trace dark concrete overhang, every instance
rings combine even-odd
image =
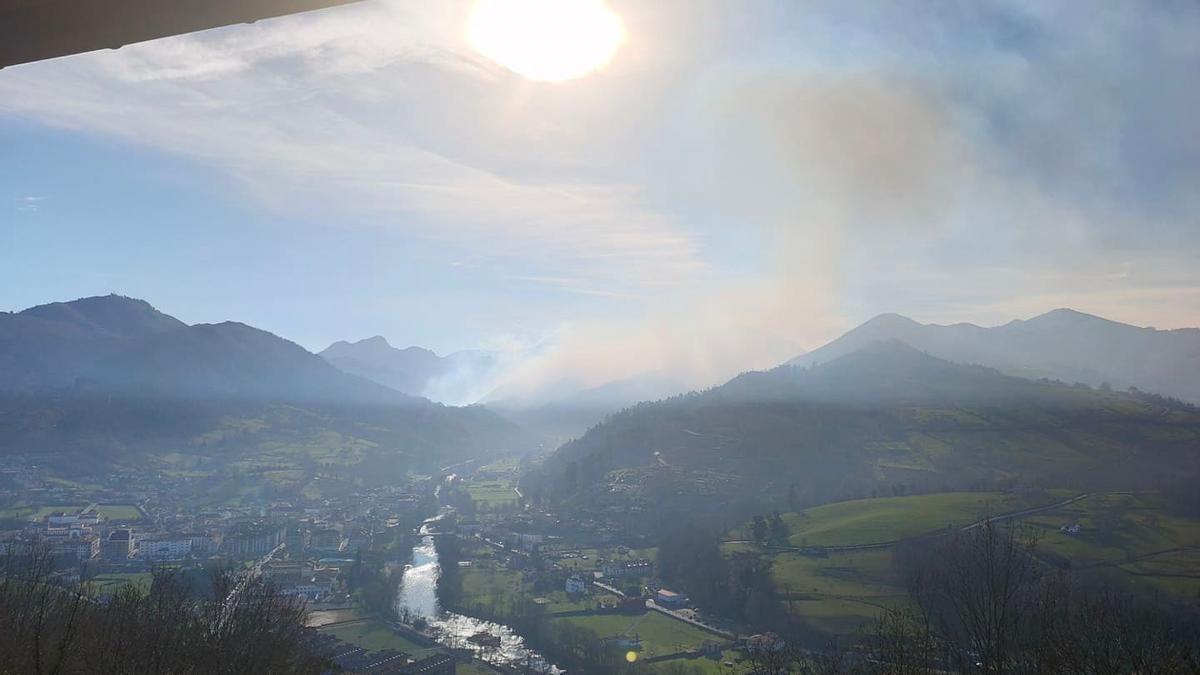
[[[129,44],[174,35],[351,3],[360,0],[0,0],[0,68],[17,64],[107,48],[114,49]]]

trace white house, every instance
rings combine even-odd
[[[137,544],[139,557],[149,560],[172,560],[184,558],[191,553],[192,541],[190,537],[152,537],[154,538],[139,539]]]

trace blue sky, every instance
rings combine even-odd
[[[319,350],[332,341],[383,334],[396,344],[421,344],[443,352],[481,345],[537,354],[520,376],[536,383],[568,373],[585,384],[662,368],[700,384],[788,358],[879,312],[896,311],[922,320],[1000,323],[1064,305],[1159,328],[1200,325],[1200,83],[1200,11],[1194,3],[1099,3],[609,2],[624,22],[628,37],[606,69],[581,79],[555,84],[530,82],[475,53],[461,35],[470,4],[370,0],[356,5],[0,70],[0,309],[15,310],[43,302],[110,292],[141,297],[188,322],[244,320]]]

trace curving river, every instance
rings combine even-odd
[[[492,664],[525,668],[538,673],[558,673],[562,671],[535,652],[525,646],[523,638],[507,626],[447,611],[442,611],[437,598],[437,581],[441,571],[433,536],[425,536],[413,550],[411,564],[405,571],[397,596],[398,613],[419,616],[427,621],[429,630],[441,644],[453,648],[469,649],[480,659]],[[478,644],[468,639],[483,632],[499,639],[498,645],[489,639],[490,644]]]

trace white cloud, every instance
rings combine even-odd
[[[558,172],[553,180],[517,175],[503,167],[513,156],[486,160],[456,156],[462,145],[420,136],[410,116],[443,110],[452,116],[462,109],[446,92],[467,92],[500,106],[512,87],[491,86],[497,73],[467,50],[459,33],[463,4],[374,2],[167,39],[9,69],[0,78],[0,111],[74,129],[107,134],[208,163],[240,179],[255,196],[273,208],[293,213],[327,216],[330,222],[378,227],[433,240],[467,251],[487,251],[482,258],[501,268],[514,261],[550,277],[568,272],[596,288],[609,284],[632,289],[676,285],[702,269],[695,235],[642,205],[637,185]],[[513,118],[512,135],[534,135],[541,120]]]
[[[25,196],[17,199],[15,208],[17,211],[30,213],[40,211],[41,204],[46,198],[43,196]]]

